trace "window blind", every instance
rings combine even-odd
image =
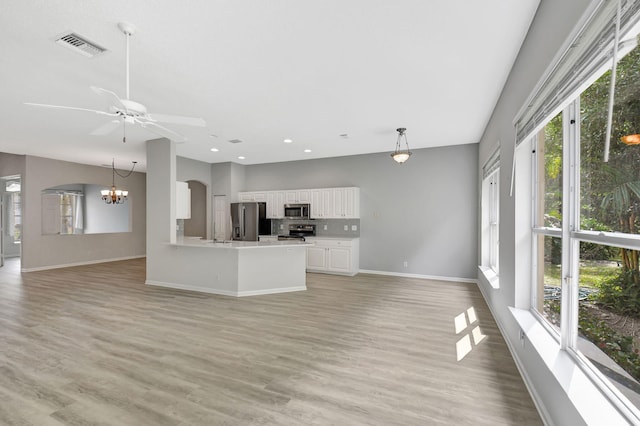
[[[483,174],[482,179],[484,180],[500,167],[499,147],[487,161],[483,167]]]
[[[547,70],[514,120],[516,131],[516,144],[520,143],[535,132],[547,121],[583,91],[611,66],[615,33],[615,28],[618,0],[596,0],[590,7],[551,65]],[[635,47],[635,30],[633,35],[628,36],[640,17],[640,0],[619,0],[621,4],[619,53],[619,59]]]

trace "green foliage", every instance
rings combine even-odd
[[[580,95],[581,199],[582,213],[594,217],[614,231],[630,233],[637,233],[638,229],[634,215],[640,214],[640,146],[628,146],[621,142],[620,138],[625,135],[640,133],[640,49],[636,48],[619,61],[617,70],[609,163],[604,163],[604,145],[608,111],[608,101],[611,77],[611,71],[607,72]]]
[[[620,250],[614,247],[599,244],[584,242],[580,242],[580,256],[581,260],[607,260],[615,258]],[[605,231],[603,232],[611,231],[610,227],[607,226],[598,221],[595,218],[585,217],[581,219],[581,229],[595,231]]]
[[[624,336],[613,330],[603,321],[599,317],[585,309],[579,309],[579,329],[586,338],[595,344],[613,360],[636,380],[640,380],[640,356],[637,351],[633,347],[633,338],[630,336]]]
[[[617,275],[603,279],[598,285],[599,291],[595,296],[595,301],[599,304],[619,314],[640,317],[640,286],[637,282],[638,274],[638,270],[620,269]]]

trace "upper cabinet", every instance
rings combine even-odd
[[[268,191],[266,194],[266,218],[273,219],[284,218],[285,191]]]
[[[272,191],[250,192],[239,192],[238,197],[240,202],[267,201],[267,218],[274,219],[284,218],[284,205],[298,203],[310,204],[310,218],[315,219],[360,219],[360,189],[356,187],[345,187],[343,188],[330,188]]]
[[[333,191],[333,217],[338,218],[360,218],[359,203],[359,188],[353,187],[348,187],[346,188],[335,188]]]
[[[311,190],[311,217],[318,219],[352,219],[360,217],[360,192],[358,187],[346,187],[344,188],[330,188]]]
[[[257,191],[255,192],[240,192],[238,198],[240,203],[241,202],[266,202],[267,200],[267,192],[263,191]]]
[[[311,190],[311,218],[321,219],[333,217],[333,193],[334,189],[319,189]]]
[[[187,182],[182,182],[178,181],[176,184],[176,219],[191,219],[191,196],[189,187]]]
[[[297,203],[307,203],[307,204],[311,202],[311,197],[310,190],[290,190],[285,192],[286,204]]]

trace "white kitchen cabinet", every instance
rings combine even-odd
[[[314,246],[312,247],[307,247],[307,270],[319,270],[323,271],[327,269],[327,261],[326,263],[327,255],[327,249],[324,247]]]
[[[334,238],[328,239],[324,239],[320,237],[307,238],[307,241],[316,244],[307,248],[307,271],[312,272],[318,272],[348,275],[352,276],[357,274],[359,269],[359,239],[338,239]]]
[[[344,188],[333,188],[333,211],[332,218],[360,218],[359,205],[359,188],[355,187],[346,187]]]
[[[240,192],[238,198],[240,202],[266,202],[267,200],[267,193],[264,191],[257,191],[253,192]]]
[[[332,218],[333,208],[333,189],[317,189],[310,191],[311,195],[311,218]]]
[[[176,184],[176,219],[191,219],[191,196],[189,187],[187,182],[182,182],[178,181]]]
[[[311,190],[290,190],[285,192],[286,204],[296,203],[311,203]]]
[[[285,191],[268,191],[266,194],[266,217],[270,219],[277,219],[284,217]]]
[[[267,202],[267,217],[273,219],[284,218],[284,204],[310,204],[310,217],[317,219],[360,219],[360,189],[356,187],[344,187],[342,188],[322,188],[309,190],[305,189],[297,190],[240,192],[238,198],[240,202]]]

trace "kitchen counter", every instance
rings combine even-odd
[[[309,241],[313,241],[314,239],[335,240],[344,240],[351,241],[349,240],[359,239],[360,237],[339,236],[327,236],[317,235],[312,237],[307,237],[305,238]]]
[[[146,284],[181,289],[239,297],[306,290],[306,249],[314,244],[300,241],[240,241],[220,242],[187,237],[176,240],[176,243],[165,243],[158,249],[164,252],[164,262],[153,265],[162,280],[147,280]]]
[[[262,248],[285,247],[295,247],[312,245],[311,243],[295,240],[271,241],[233,241],[235,240],[221,242],[217,241],[200,239],[199,237],[193,238],[186,237],[181,239],[178,239],[176,243],[171,245],[187,247],[199,247],[219,249],[251,249]]]

